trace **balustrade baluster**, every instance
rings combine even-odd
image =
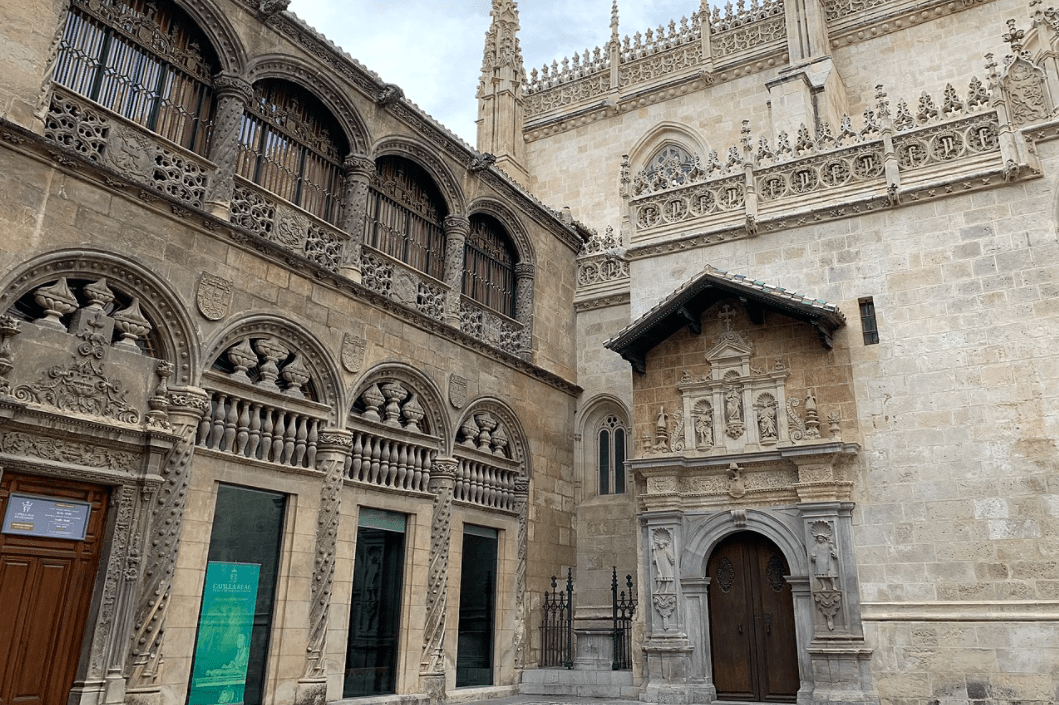
[[[307,444],[306,467],[315,468],[315,462],[321,421],[317,419],[309,419],[309,429],[307,439]]]
[[[284,444],[284,436],[286,431],[287,413],[277,409],[276,412],[276,420],[271,448],[270,461],[277,463],[282,463]]]
[[[393,441],[390,445],[390,461],[386,485],[388,487],[399,487],[398,481],[399,461],[399,451],[398,449],[400,444]]]
[[[466,495],[467,481],[467,474],[466,461],[459,459],[457,467],[457,477],[454,489],[454,499],[460,500],[464,500]]]
[[[430,479],[430,469],[432,466],[433,461],[436,457],[436,451],[423,450],[423,465],[422,476],[420,481],[420,485],[417,489],[424,492],[428,490]]]
[[[364,480],[361,473],[363,464],[364,440],[364,434],[360,432],[355,432],[351,455],[349,462],[348,475],[351,479],[358,480]]]
[[[308,435],[307,424],[309,420],[306,416],[301,416],[298,421],[292,460],[291,465],[298,467],[302,467],[306,449],[306,440]]]
[[[240,410],[238,418],[234,452],[239,455],[244,456],[249,438],[250,408],[251,403],[245,400],[240,402]]]
[[[483,470],[483,498],[482,503],[486,506],[493,507],[496,495],[495,490],[495,472],[493,466],[486,466]]]
[[[379,475],[380,467],[381,443],[380,439],[371,436],[370,440],[371,448],[371,461],[368,478],[368,482],[375,484]]]
[[[250,415],[248,440],[245,455],[251,458],[257,458],[260,441],[261,431],[261,404],[255,402],[251,404]]]
[[[409,478],[408,467],[408,449],[407,444],[401,442],[400,446],[397,466],[398,466],[396,481],[396,486],[401,489],[407,489],[407,479]]]
[[[233,445],[236,435],[236,431],[238,419],[238,408],[240,401],[236,398],[232,397],[230,400],[227,413],[224,420],[224,431],[219,449],[230,453],[233,449]]]
[[[271,458],[271,451],[275,428],[274,423],[273,414],[274,410],[268,407],[263,407],[262,411],[264,415],[264,424],[262,432],[260,455],[260,459],[268,462]]]
[[[295,448],[295,439],[300,415],[292,413],[288,415],[288,420],[285,431],[282,459],[279,461],[283,464],[288,464],[293,465],[292,459]]]
[[[212,428],[212,419],[216,403],[216,399],[211,399],[210,410],[201,418],[198,428],[198,432],[196,441],[196,445],[202,446],[206,446],[208,437]]]
[[[418,447],[412,447],[412,470],[411,489],[418,491],[421,490],[421,484],[423,465],[423,450]]]
[[[473,503],[480,503],[483,489],[482,484],[482,467],[480,463],[474,462],[471,468],[471,494],[470,501]]]
[[[207,443],[207,447],[212,448],[217,448],[222,440],[224,431],[224,420],[226,416],[226,405],[227,395],[223,394],[219,394],[217,398],[217,402],[213,409],[213,427]]]

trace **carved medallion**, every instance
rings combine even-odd
[[[216,321],[222,319],[228,314],[233,299],[232,282],[228,280],[205,273],[200,276],[196,297],[196,301],[200,312],[207,320]]]
[[[777,556],[773,555],[769,560],[767,564],[766,575],[771,588],[774,592],[778,592],[782,591],[786,583],[784,575],[784,568],[782,560]]]
[[[343,338],[341,353],[341,362],[344,369],[351,373],[357,373],[362,369],[363,365],[366,347],[366,341],[362,338],[346,333]]]
[[[728,558],[722,558],[718,565],[716,575],[714,576],[722,592],[727,593],[731,591],[734,583],[734,568],[731,562]]]
[[[419,292],[417,281],[408,273],[402,270],[396,270],[393,275],[393,285],[391,291],[391,297],[400,303],[414,307],[417,302]]]
[[[449,380],[449,389],[448,394],[450,403],[457,409],[462,409],[467,402],[468,388],[468,380],[458,375],[452,374]]]

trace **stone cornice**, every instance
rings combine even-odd
[[[886,602],[861,602],[861,608],[863,621],[926,622],[1059,622],[1059,600],[1020,600],[1002,601],[993,601]]]
[[[580,395],[582,389],[574,383],[513,355],[494,348],[452,327],[375,293],[355,282],[245,229],[200,210],[158,191],[147,188],[123,174],[85,158],[0,117],[0,146],[9,148],[68,173],[76,173],[82,178],[118,195],[197,230],[225,240],[268,259],[292,271],[338,291],[351,298],[376,307],[411,325],[440,336],[572,396]]]
[[[687,469],[700,469],[705,467],[728,468],[732,462],[742,467],[780,463],[785,460],[792,461],[855,456],[860,450],[860,445],[838,441],[826,441],[824,442],[806,442],[762,451],[708,456],[702,455],[666,454],[628,459],[625,464],[642,474],[649,475]]]

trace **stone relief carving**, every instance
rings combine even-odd
[[[349,333],[345,333],[343,337],[340,356],[342,366],[346,371],[354,374],[359,372],[363,366],[366,349],[366,340],[358,336],[355,336]]]
[[[1051,112],[1047,97],[1047,83],[1042,71],[1021,57],[1015,59],[1008,68],[1003,83],[1008,99],[1012,121],[1018,126],[1045,119]],[[1008,24],[1013,24],[1014,20],[1010,20]]]
[[[90,109],[58,91],[52,93],[50,108],[45,119],[45,137],[59,145],[67,148],[94,162],[101,161],[106,147],[111,125],[110,120],[100,112]]]
[[[420,673],[433,674],[444,672],[444,638],[448,588],[449,550],[451,535],[451,514],[453,498],[453,488],[457,470],[455,461],[435,461],[432,470],[430,488],[434,495],[431,528],[431,547],[429,559],[427,605]]]
[[[838,559],[837,550],[833,540],[833,529],[831,523],[824,521],[817,521],[811,525],[810,530],[815,542],[809,556],[813,565],[818,589],[823,590],[833,590],[838,589],[836,583],[838,576]]]
[[[233,299],[233,282],[207,273],[201,273],[196,292],[196,303],[199,311],[207,320],[216,321],[227,316]]]
[[[663,631],[668,631],[670,627],[670,622],[676,606],[675,577],[678,571],[673,546],[673,534],[671,530],[663,528],[656,528],[651,531],[651,556],[655,579],[653,595],[653,603],[662,620]]]
[[[11,395],[11,382],[7,378],[7,374],[12,370],[14,365],[13,360],[12,339],[21,332],[21,323],[9,314],[0,315],[0,397]]]
[[[34,383],[17,387],[13,395],[20,401],[47,405],[62,411],[111,418],[123,423],[134,424],[139,422],[140,415],[126,400],[127,391],[119,380],[112,380],[106,374],[103,363],[95,361],[88,356],[68,364],[52,366]]]
[[[705,449],[711,448],[714,444],[713,427],[713,410],[710,402],[704,399],[696,403],[693,416],[694,420],[694,427],[696,443],[696,448]]]
[[[0,437],[0,448],[6,453],[19,456],[30,456],[58,462],[71,463],[94,468],[108,468],[130,472],[136,469],[138,459],[135,454],[114,450],[101,446],[33,435],[20,432],[9,432]]]
[[[98,677],[104,674],[104,661],[108,644],[115,620],[115,609],[120,593],[127,589],[121,584],[123,576],[127,582],[135,581],[138,576],[138,551],[130,545],[130,531],[133,521],[133,510],[136,497],[136,488],[132,485],[123,485],[116,497],[117,518],[113,535],[109,548],[110,552],[103,588],[95,637],[92,644],[89,671]]]
[[[756,411],[759,434],[762,444],[775,444],[778,438],[777,415],[777,402],[771,394],[766,393],[759,395],[756,407]]]
[[[528,547],[528,502],[529,482],[528,478],[520,477],[514,480],[515,509],[518,513],[517,552],[517,560],[515,572],[515,608],[516,614],[524,614],[526,590],[526,582]],[[525,661],[525,653],[526,631],[525,620],[517,620],[514,634],[512,641],[515,668],[520,669],[524,667]]]

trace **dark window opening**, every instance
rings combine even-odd
[[[875,307],[872,297],[867,297],[859,300],[860,313],[864,344],[869,345],[878,344],[880,341],[877,323]]]
[[[396,686],[405,542],[406,515],[361,507],[358,523],[346,663],[344,675],[343,697],[354,697],[396,693]]]
[[[370,183],[366,241],[371,246],[439,280],[444,278],[444,260],[446,240],[442,222],[447,213],[445,202],[427,172],[413,162],[392,156],[384,156],[377,161],[377,170]]]
[[[101,0],[97,2],[75,1],[69,13],[59,46],[54,75],[56,82],[196,153],[205,154],[208,145],[213,105],[212,77],[218,63],[205,36],[183,12],[172,3],[155,4],[146,0]]]
[[[493,685],[493,654],[495,614],[496,573],[498,549],[498,532],[494,529],[470,525],[466,525],[464,529],[460,595],[456,680],[456,687],[477,686]]]
[[[517,259],[503,228],[496,220],[488,216],[473,215],[470,222],[470,232],[466,238],[462,289],[464,294],[479,303],[509,317],[515,317],[515,265]]]
[[[615,416],[607,416],[603,421],[598,431],[598,448],[597,465],[600,495],[625,493],[625,475],[626,431],[621,421]]]
[[[281,80],[263,80],[254,85],[254,97],[244,113],[240,134],[240,153],[238,163],[238,174],[276,195],[335,225],[340,214],[342,183],[341,166],[348,149],[340,127],[320,101],[299,86]]]

